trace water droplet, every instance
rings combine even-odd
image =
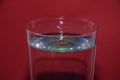
[[[60,17],[59,25],[57,27],[59,30],[60,36],[59,40],[63,40],[64,36],[63,37],[63,32],[62,27],[63,23],[62,19],[63,21],[63,17],[64,16]]]

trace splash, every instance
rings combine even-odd
[[[59,24],[57,27],[59,30],[60,36],[59,40],[63,40],[64,36],[63,37],[63,32],[62,25],[65,23],[63,21],[64,17],[62,16],[58,19],[60,19]]]

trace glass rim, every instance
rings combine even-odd
[[[31,23],[39,21],[50,20],[60,20],[61,17],[50,17],[46,18],[41,18],[29,21],[26,25],[26,31],[31,33],[37,35],[45,37],[55,37],[52,35],[43,34],[30,30],[29,28],[31,27],[27,26]],[[78,37],[85,36],[90,34],[95,33],[98,31],[98,24],[89,20],[80,18],[63,18],[63,20],[73,20],[73,21],[75,20],[80,21],[84,21],[85,23],[85,21],[90,23],[94,25],[95,25],[95,30],[91,31],[87,33],[74,35],[70,35],[69,37]]]

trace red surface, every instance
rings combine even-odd
[[[120,35],[119,37],[120,31],[120,0],[0,0],[0,80],[26,80],[26,78],[28,71],[27,49],[26,37],[25,26],[26,23],[31,20],[43,17],[54,17],[59,16],[72,17],[76,17],[88,19],[96,22],[99,24],[99,28],[97,40],[97,52],[96,67],[95,71],[97,78],[96,80],[120,80],[120,45]]]

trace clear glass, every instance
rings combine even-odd
[[[30,69],[30,80],[93,80],[94,75],[94,71],[96,48],[96,39],[97,25],[94,23],[90,21],[83,19],[77,19],[65,18],[61,17],[59,18],[47,18],[34,20],[30,22],[26,25],[27,27],[26,32],[27,30],[28,48],[29,53]]]

